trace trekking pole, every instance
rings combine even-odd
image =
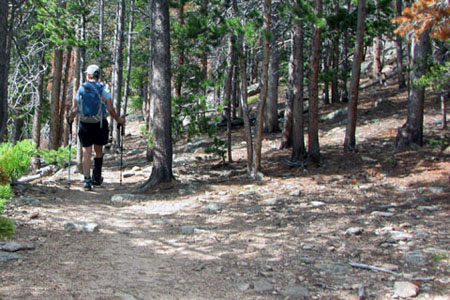
[[[72,139],[72,123],[70,122],[68,122],[69,130],[68,143],[69,147],[68,162],[68,179],[67,186],[70,191],[70,175],[71,161],[71,157]]]
[[[120,147],[120,187],[122,184],[122,178],[123,160],[123,144],[125,129],[124,125],[121,125],[119,122],[117,125],[118,130],[120,130],[120,139],[119,143]]]

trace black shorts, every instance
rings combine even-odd
[[[78,134],[81,143],[83,147],[88,147],[93,145],[106,145],[108,141],[109,133],[109,127],[108,122],[104,118],[102,126],[100,129],[100,122],[96,123],[88,123],[80,122]]]

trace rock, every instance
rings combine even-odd
[[[122,176],[125,178],[131,177],[135,175],[135,171],[131,170],[132,171],[126,171],[122,173]]]
[[[442,187],[429,187],[428,190],[430,193],[437,194],[441,194],[445,192],[444,188]]]
[[[0,247],[0,251],[1,250],[8,252],[14,252],[22,250],[33,250],[36,248],[30,243],[19,243],[14,241],[10,241]]]
[[[450,146],[446,147],[442,152],[442,154],[446,155],[450,155]]]
[[[351,227],[347,229],[346,232],[347,235],[361,235],[364,231],[364,229],[360,227]]]
[[[216,213],[224,208],[222,206],[220,203],[209,203],[204,207],[202,208],[202,212],[207,213]]]
[[[42,175],[40,174],[34,174],[32,175],[24,176],[18,179],[18,182],[29,182],[42,177]]]
[[[410,240],[414,237],[410,234],[396,231],[392,231],[391,234],[391,239],[393,239],[395,241],[403,241]]]
[[[196,228],[194,226],[188,225],[183,225],[185,226],[181,226],[180,230],[181,234],[190,235],[188,234],[193,234],[195,232]]]
[[[423,212],[430,211],[428,212],[439,211],[440,209],[440,207],[438,206],[418,206],[417,209],[418,210],[422,212]]]
[[[273,290],[274,289],[271,283],[266,280],[262,279],[253,282],[254,286],[254,290],[257,292],[269,292]]]
[[[20,205],[24,205],[39,206],[41,205],[41,201],[38,200],[33,198],[27,197],[20,197],[18,198],[14,198],[13,197],[12,202],[16,203]]]
[[[240,283],[239,285],[238,283],[237,289],[242,292],[243,292],[247,291],[250,287],[250,284],[248,283]]]
[[[377,160],[370,157],[365,156],[361,156],[361,159],[365,162],[377,162]]]
[[[112,202],[116,203],[120,203],[130,201],[142,201],[146,198],[140,195],[138,195],[123,193],[125,194],[117,194],[112,196],[111,201]]]
[[[286,200],[287,199],[283,198],[275,197],[277,198],[272,198],[266,199],[262,201],[264,203],[262,204],[269,205],[275,205],[284,203]]]
[[[316,207],[321,207],[326,205],[326,203],[319,201],[311,201],[310,204],[311,206]]]
[[[309,296],[308,290],[305,287],[301,286],[289,286],[282,289],[281,294],[289,299],[302,299]]]
[[[393,217],[395,214],[391,212],[383,212],[379,211],[375,211],[371,213],[372,216],[379,217]]]
[[[325,115],[320,117],[320,120],[325,121],[333,121],[342,119],[346,117],[347,115],[347,108],[342,108],[335,111],[329,113]]]
[[[419,250],[414,250],[416,251],[412,251],[405,253],[405,255],[403,257],[404,260],[409,263],[418,266],[425,266],[427,263],[427,255],[423,252]]]
[[[400,297],[414,297],[418,295],[419,287],[416,285],[412,283],[405,281],[396,281],[394,285],[394,294]]]
[[[128,293],[124,292],[118,292],[114,294],[116,295],[115,296],[119,298],[121,300],[137,300],[137,298],[136,298],[132,295]]]
[[[90,223],[82,221],[68,221],[64,223],[64,227],[69,230],[72,230],[86,232],[98,232],[99,230],[99,225],[95,223]]]
[[[19,260],[20,258],[21,257],[15,254],[1,251],[0,252],[0,262],[6,262],[14,260]]]
[[[387,108],[394,107],[394,103],[388,99],[387,98],[383,98],[378,100],[374,103],[374,108],[385,107]]]

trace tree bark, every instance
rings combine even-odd
[[[291,161],[296,162],[301,162],[306,155],[306,151],[304,137],[304,117],[303,110],[304,102],[303,87],[304,73],[303,69],[304,65],[303,54],[303,30],[301,21],[296,21],[293,28],[291,47],[290,75],[292,83],[291,86],[292,91],[293,113],[293,139]]]
[[[239,31],[238,36],[237,55],[238,57],[241,82],[241,107],[242,115],[244,122],[245,136],[247,152],[247,174],[252,175],[253,155],[253,140],[251,127],[249,118],[248,99],[248,94],[247,92],[248,88],[247,75],[246,54],[246,50],[244,38],[243,33]],[[242,24],[242,19],[239,15],[237,0],[233,0],[233,5],[234,15],[240,17]]]
[[[268,89],[268,76],[270,49],[270,37],[269,33],[271,32],[271,0],[264,0],[264,9],[263,52],[263,66],[261,82],[261,89],[260,98],[258,106],[258,111],[256,128],[255,147],[254,156],[253,163],[254,161],[253,176],[257,177],[261,170],[262,141],[263,134],[264,114],[266,104]]]
[[[347,30],[343,33],[342,45],[343,67],[342,75],[343,76],[342,80],[343,80],[342,86],[341,101],[344,102],[348,102],[348,91],[347,86],[349,69],[350,69],[348,57],[349,38],[349,34]],[[350,13],[351,6],[351,2],[350,0],[346,0],[346,4],[348,13]]]
[[[123,75],[123,47],[125,20],[125,0],[119,0],[117,6],[117,24],[115,36],[114,50],[113,87],[113,93],[112,93],[114,108],[116,112],[121,113],[121,107]],[[111,121],[113,136],[113,144],[118,147],[120,140],[120,131],[116,125],[116,121],[112,119]]]
[[[267,104],[265,114],[265,124],[264,131],[270,133],[279,132],[280,128],[278,122],[278,92],[280,72],[280,53],[277,47],[273,45],[270,56],[269,71],[268,87]]]
[[[352,77],[350,87],[350,101],[348,107],[348,115],[344,145],[344,151],[349,152],[356,151],[356,136],[357,106],[359,94],[359,86],[361,65],[363,54],[365,25],[366,7],[366,0],[362,0],[358,2],[358,12],[356,45],[355,47],[352,71]]]
[[[59,116],[60,106],[61,82],[62,77],[63,55],[63,49],[54,49],[53,65],[52,86],[51,98],[50,103],[50,116],[51,114],[50,125],[49,148],[55,150],[59,148],[60,142],[60,133],[59,135],[60,127],[60,114]]]
[[[154,107],[154,121],[153,125],[154,129],[154,159],[152,173],[148,181],[140,187],[140,191],[144,192],[148,191],[153,187],[161,183],[166,183],[171,181],[173,177],[172,170],[172,155],[173,151],[172,147],[171,120],[171,79],[170,56],[170,37],[169,14],[169,6],[168,1],[162,0],[153,0],[151,12],[152,34],[152,66],[151,95],[153,99]]]
[[[318,80],[320,69],[320,60],[321,38],[321,30],[318,25],[315,25],[314,32],[311,61],[311,75],[310,88],[309,111],[308,143],[308,163],[311,164],[316,165],[320,164],[320,150],[319,139],[318,116],[318,99],[319,85]],[[317,14],[321,14],[322,10],[322,0],[316,0],[316,8]]]
[[[135,4],[135,0],[131,0],[130,7],[129,26],[128,30],[127,51],[127,57],[126,74],[124,92],[124,103],[122,112],[122,116],[126,116],[127,112],[128,99],[129,97],[131,69],[132,64],[133,44],[133,38],[132,38],[134,26],[134,18]]]
[[[376,80],[377,79],[381,77],[382,66],[381,63],[381,38],[378,36],[374,38],[373,45],[373,76]]]
[[[34,109],[32,127],[32,140],[38,149],[40,148],[41,140],[42,111],[42,109],[44,102],[44,93],[45,65],[45,49],[43,49],[41,55],[41,62],[42,70],[40,67],[40,73],[38,79],[37,90],[33,97],[33,107]],[[34,171],[40,168],[40,160],[38,156],[34,156],[32,160],[32,167]]]
[[[400,35],[396,35],[395,40],[396,49],[397,57],[397,65],[398,83],[399,89],[402,89],[406,87],[406,82],[403,71],[404,67],[403,66],[403,55],[404,57],[403,51],[402,38]],[[395,4],[396,8],[397,16],[401,16],[403,7],[402,6],[402,0],[396,0]]]
[[[446,118],[447,112],[447,106],[446,104],[448,100],[449,96],[448,86],[444,86],[446,87],[443,87],[443,91],[441,91],[439,96],[441,103],[442,129],[446,129],[447,127],[447,116]],[[446,48],[442,41],[435,41],[436,45],[434,49],[435,49],[433,54],[435,62],[438,64],[443,65],[445,64]]]
[[[0,142],[4,142],[6,139],[7,128],[8,114],[8,79],[9,63],[9,59],[4,59],[8,57],[8,43],[7,39],[8,33],[8,22],[9,8],[8,1],[1,1],[0,4],[0,66]]]
[[[180,44],[179,51],[177,57],[177,64],[179,71],[179,72],[175,77],[175,87],[174,96],[177,97],[181,97],[181,92],[183,81],[183,75],[181,70],[185,60],[184,45],[183,46],[184,41],[179,39],[178,43]],[[184,0],[180,0],[178,4],[179,5],[178,10],[178,24],[180,27],[184,27],[184,6],[185,2]]]
[[[70,72],[71,61],[72,55],[72,50],[70,49],[66,51],[66,60],[63,68],[62,75],[61,97],[60,98],[60,123],[59,140],[62,141],[63,145],[66,146],[68,145],[68,129],[67,125],[66,118],[71,101],[71,99],[67,97],[67,93],[69,78],[71,77]]]
[[[399,151],[414,144],[421,146],[423,145],[423,118],[424,108],[425,88],[414,84],[415,80],[426,74],[428,67],[428,60],[430,53],[430,45],[429,30],[427,30],[420,35],[420,41],[413,39],[411,45],[412,60],[413,65],[410,74],[410,79],[411,83],[408,104],[408,113],[406,122],[398,131],[396,142],[396,149]]]
[[[228,161],[232,163],[231,142],[231,111],[232,105],[231,96],[232,86],[233,68],[234,42],[234,38],[230,33],[229,38],[228,54],[227,63],[226,76],[224,86],[224,100],[223,102],[225,110],[224,112],[227,123],[227,151]]]

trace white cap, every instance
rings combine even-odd
[[[97,71],[99,74],[101,70],[100,70],[99,66],[98,66],[94,64],[93,65],[89,65],[86,70],[85,73],[89,74],[90,75],[94,75]]]

